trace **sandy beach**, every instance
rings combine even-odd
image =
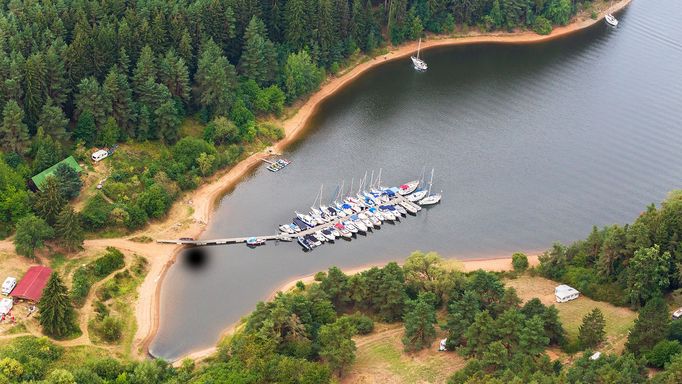
[[[138,236],[147,236],[154,239],[187,236],[198,238],[211,220],[216,203],[226,191],[232,188],[251,170],[260,164],[262,159],[268,156],[268,151],[263,151],[251,155],[228,170],[215,176],[173,206],[167,218],[160,222],[152,223],[148,228],[124,238],[87,240],[84,246],[113,246],[145,256],[149,262],[150,271],[140,288],[135,311],[137,324],[132,353],[140,357],[148,356],[148,346],[155,336],[158,327],[161,283],[167,270],[174,262],[180,246],[135,242],[128,239]],[[396,48],[383,55],[368,59],[337,77],[330,77],[315,94],[302,103],[294,115],[282,122],[285,137],[269,149],[276,153],[281,153],[302,134],[308,121],[323,101],[370,69],[390,61],[405,58],[416,50],[417,42],[412,42]],[[430,37],[422,43],[422,50],[442,46],[486,43],[519,44],[539,43],[562,37],[602,21],[606,13],[617,12],[629,4],[631,0],[621,0],[599,14],[595,20],[586,15],[578,15],[569,25],[555,28],[550,35],[542,36],[532,32],[496,33],[485,34],[476,31],[460,37]],[[468,260],[463,263],[465,270],[485,269],[490,271],[510,269],[510,261],[508,257],[477,260]],[[299,280],[311,279],[312,275],[295,278],[277,290],[288,290],[288,284],[294,284]],[[201,357],[209,354],[207,349],[187,357]],[[349,273],[356,273],[372,266],[345,271]],[[9,241],[1,241],[0,245],[9,247]],[[536,256],[532,262],[537,262]]]

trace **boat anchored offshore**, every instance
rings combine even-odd
[[[265,244],[265,240],[260,238],[252,237],[251,237],[246,240],[246,242],[247,246],[252,247],[260,246]]]
[[[618,21],[611,13],[605,15],[605,20],[607,24],[613,27],[617,27],[618,25]]]
[[[419,40],[417,53],[416,56],[411,56],[411,59],[415,70],[420,71],[422,72],[427,70],[428,66],[423,60],[419,58],[421,41],[421,37]]]

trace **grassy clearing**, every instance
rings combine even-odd
[[[437,352],[436,341],[431,348],[415,353],[408,354],[403,352],[401,339],[403,334],[403,324],[383,324],[375,323],[375,331],[369,335],[356,337],[357,355],[356,361],[348,373],[342,378],[341,383],[445,383],[450,375],[465,365],[465,359],[454,353]]]
[[[510,279],[505,281],[506,286],[515,288],[520,298],[525,301],[537,297],[546,305],[556,305],[561,320],[570,340],[577,340],[578,329],[582,322],[583,317],[594,308],[598,308],[603,312],[606,322],[606,329],[607,340],[601,351],[621,353],[629,331],[637,317],[637,313],[627,308],[617,307],[608,303],[595,301],[584,296],[576,300],[565,303],[555,303],[554,289],[558,284],[553,281],[539,277],[522,276],[515,279]]]

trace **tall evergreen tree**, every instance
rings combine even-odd
[[[324,325],[320,327],[319,334],[320,350],[319,354],[337,374],[342,375],[345,369],[352,364],[355,359],[355,354],[356,348],[355,343],[352,338],[356,331],[350,322],[346,321],[337,321],[333,323]]]
[[[188,69],[185,60],[177,55],[174,50],[169,50],[162,59],[159,66],[159,81],[169,89],[171,95],[179,100],[185,105],[189,105],[189,98],[190,90]]]
[[[69,200],[73,199],[80,193],[83,183],[77,171],[65,164],[59,164],[56,169],[54,175],[57,181],[59,188],[64,199]]]
[[[41,191],[37,195],[34,206],[36,211],[40,217],[44,219],[52,226],[56,221],[56,218],[66,202],[57,178],[49,175],[41,187]]]
[[[29,144],[29,138],[28,129],[24,121],[24,112],[15,100],[9,100],[6,104],[3,110],[3,121],[0,127],[0,147],[7,152],[12,152],[20,154],[24,154],[28,148]]]
[[[47,69],[43,54],[35,53],[25,61],[25,94],[24,105],[26,113],[26,120],[29,126],[34,128],[47,97],[47,86],[46,81]]]
[[[126,75],[113,67],[105,79],[102,87],[105,102],[110,106],[111,115],[115,120],[118,125],[124,132],[124,137],[130,137],[134,136],[134,125],[135,117],[132,93]]]
[[[96,78],[92,77],[82,79],[78,86],[78,92],[76,96],[76,101],[77,117],[78,117],[85,112],[88,111],[92,114],[96,126],[103,124],[106,117],[110,111],[110,104],[109,106],[103,96],[102,88]]]
[[[265,26],[261,20],[254,16],[249,23],[244,34],[244,45],[239,66],[241,73],[248,78],[256,81],[260,86],[264,86],[272,82],[275,78],[277,70],[276,53],[273,43],[267,37],[267,32]]]
[[[402,339],[405,351],[415,351],[430,347],[436,336],[436,331],[434,326],[436,319],[435,309],[432,304],[420,297],[414,302],[408,305],[411,309],[407,311],[403,319],[405,328],[405,333]]]
[[[133,72],[133,89],[136,96],[139,96],[145,84],[150,78],[155,82],[157,78],[157,69],[154,54],[150,46],[146,45],[143,48],[137,61],[136,67]]]
[[[629,334],[625,349],[638,355],[646,352],[650,350],[660,341],[666,338],[670,322],[670,317],[666,303],[661,297],[655,297],[647,302],[645,306],[641,309],[633,327]]]
[[[60,244],[71,251],[81,249],[84,241],[84,233],[81,222],[80,215],[67,205],[62,210],[58,215],[55,227],[55,234],[58,239]]]
[[[37,125],[39,129],[42,128],[44,132],[57,140],[64,140],[68,137],[66,130],[68,123],[68,119],[59,105],[55,105],[54,101],[50,98],[43,106]]]
[[[218,116],[227,116],[232,106],[234,99],[234,93],[236,89],[236,73],[233,65],[229,63],[226,57],[221,54],[218,46],[210,40],[203,44],[201,57],[199,61],[196,77],[200,105],[208,109],[209,113]]]
[[[46,77],[45,75],[46,91],[46,96],[57,106],[61,107],[66,103],[68,95],[70,91],[67,79],[63,60],[58,50],[63,50],[63,43],[61,40],[50,46],[46,53],[45,57]]]
[[[178,112],[174,102],[169,100],[158,107],[155,113],[156,118],[155,120],[158,137],[167,143],[172,144],[178,140],[179,136],[180,120]]]
[[[77,327],[74,323],[75,317],[75,313],[71,302],[69,298],[67,289],[61,279],[56,272],[53,272],[44,289],[40,300],[38,304],[39,312],[39,321],[46,334],[56,337],[62,337],[67,335]]]
[[[578,339],[582,348],[591,348],[595,347],[605,340],[605,320],[603,314],[600,309],[594,308],[591,312],[584,316],[581,326],[579,328],[579,332]]]

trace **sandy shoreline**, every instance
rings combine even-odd
[[[90,242],[105,242],[147,256],[150,263],[150,271],[139,290],[139,298],[136,304],[137,331],[133,343],[133,353],[142,356],[148,354],[148,347],[155,336],[158,328],[159,318],[161,283],[166,272],[173,263],[181,247],[157,244],[141,244],[122,239],[103,239]],[[370,69],[390,61],[407,57],[416,50],[417,42],[412,42],[399,47],[383,55],[375,57],[356,66],[339,77],[331,78],[299,108],[297,112],[283,123],[285,137],[271,148],[275,152],[280,153],[299,137],[306,127],[306,123],[315,113],[323,101],[347,85]],[[211,220],[217,200],[228,190],[233,187],[251,170],[260,164],[262,159],[267,157],[268,153],[264,151],[252,154],[220,176],[201,186],[191,194],[191,205],[194,211],[188,228],[182,228],[182,236],[199,237]],[[538,35],[532,32],[477,34],[472,34],[464,37],[440,38],[435,37],[422,43],[422,49],[445,46],[488,43],[515,44],[541,43],[559,38],[589,27],[603,20],[605,13],[616,13],[629,4],[632,0],[621,0],[599,14],[596,19],[576,17],[569,25],[555,28],[550,35]],[[510,263],[509,257],[478,260],[468,260],[463,263],[474,269],[499,270],[504,265],[508,267]],[[199,351],[185,357],[201,358],[206,356],[207,351]],[[184,202],[177,202],[172,209],[183,209]],[[369,267],[351,269],[347,273],[356,273]],[[174,224],[167,221],[156,226],[167,226]],[[293,285],[302,278],[293,279]],[[150,234],[149,229],[141,234]],[[161,232],[168,233],[168,229]]]

